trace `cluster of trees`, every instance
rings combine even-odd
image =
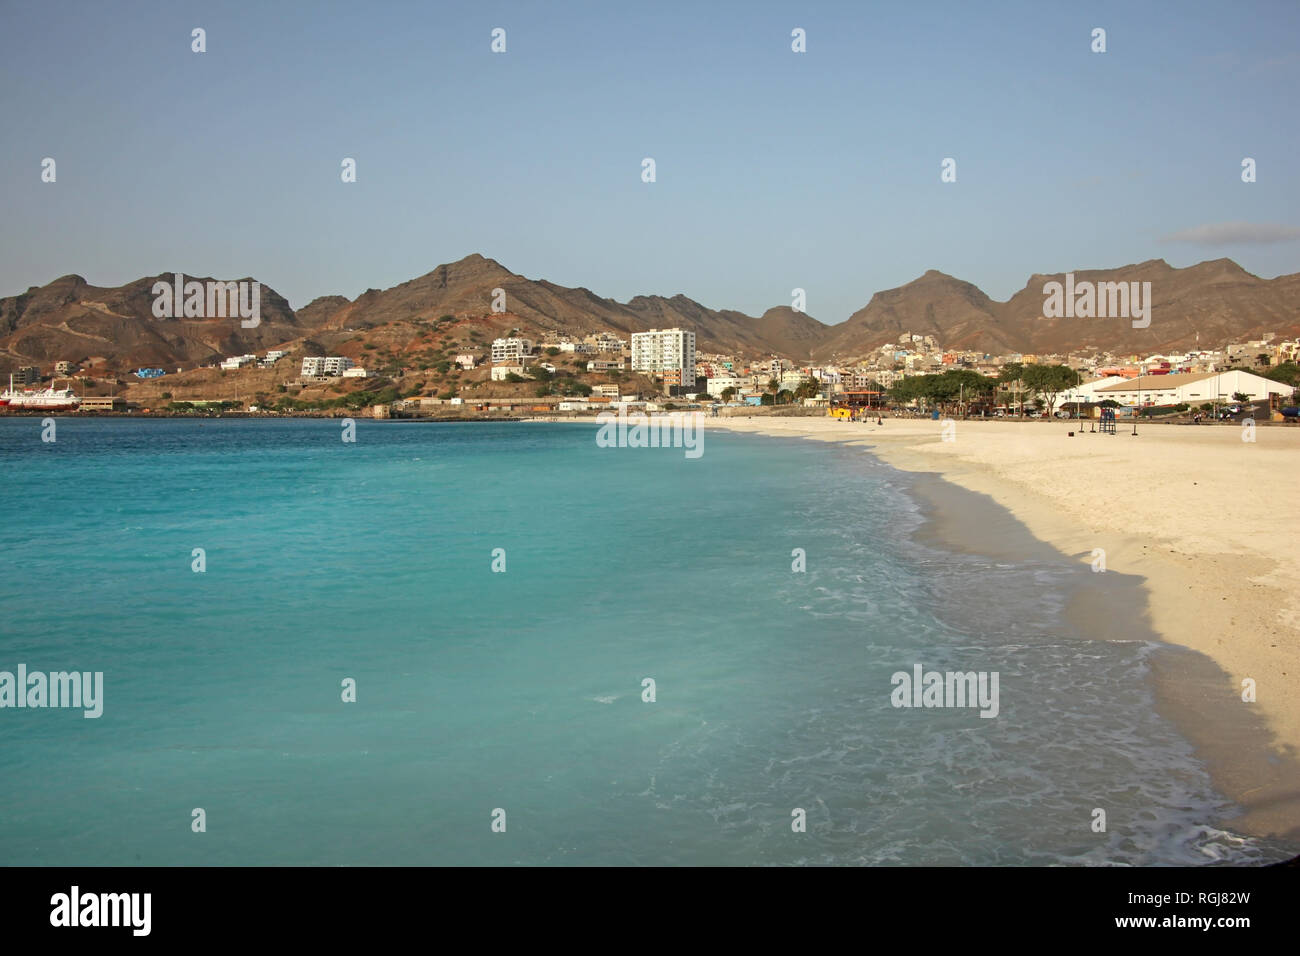
[[[1263,373],[1264,377],[1292,387],[1295,391],[1292,396],[1293,401],[1300,399],[1300,365],[1295,362],[1287,362],[1274,367]]]
[[[339,397],[308,400],[296,399],[287,395],[281,395],[270,405],[261,396],[257,402],[259,406],[283,412],[324,411],[335,409],[359,410],[372,405],[390,404],[401,399],[418,396],[421,390],[417,388],[404,393],[395,386],[389,385],[373,391],[357,391]],[[187,402],[171,402],[168,407],[168,411],[205,411],[213,406],[195,406]],[[222,407],[235,406],[235,402],[223,402]]]
[[[539,366],[529,367],[529,376],[538,383],[535,394],[538,398],[550,395],[558,395],[562,397],[588,397],[594,390],[591,385],[578,381],[575,376],[579,373],[557,367],[557,371],[552,373]],[[505,381],[514,382],[527,380],[513,373],[508,373]]]
[[[997,384],[997,380],[967,369],[952,369],[939,374],[906,377],[898,381],[887,391],[891,400],[900,404],[916,403],[924,407],[937,406],[945,409],[955,403],[962,401],[969,403],[992,395]]]
[[[205,414],[237,407],[240,403],[233,401],[210,402],[205,404],[198,404],[186,401],[172,401],[167,404],[166,409],[169,413],[177,414],[182,413]]]
[[[1052,412],[1061,393],[1079,384],[1080,374],[1067,366],[1008,363],[996,379],[967,369],[951,369],[940,374],[908,377],[900,380],[889,391],[890,400],[902,404],[916,403],[924,407],[947,409],[960,402],[969,403],[991,399],[999,388],[1019,399],[1022,407],[1026,396],[1035,395],[1033,403]]]

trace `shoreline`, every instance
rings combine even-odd
[[[1217,789],[1243,812],[1222,823],[1248,835],[1300,842],[1300,627],[1300,595],[1279,585],[1300,579],[1300,562],[1287,552],[1289,528],[1300,527],[1300,505],[1285,504],[1290,462],[1300,459],[1300,435],[1281,430],[1273,448],[1245,447],[1236,429],[1142,429],[1138,435],[1066,435],[1079,423],[958,422],[955,441],[942,442],[939,421],[887,418],[881,426],[819,418],[709,418],[708,423],[734,432],[858,445],[887,464],[917,477],[916,489],[927,514],[924,533],[947,547],[987,554],[1005,546],[1012,529],[1002,521],[997,546],[988,541],[988,511],[976,517],[970,503],[994,505],[1036,541],[1088,567],[1102,547],[1107,569],[1136,582],[1117,619],[1114,605],[1091,602],[1086,578],[1067,614],[1086,632],[1101,640],[1134,623],[1169,647],[1152,658],[1150,674],[1158,712],[1175,723],[1203,761]],[[1251,492],[1231,481],[1243,464],[1232,457],[1267,450],[1265,470],[1251,458]],[[1241,679],[1255,679],[1257,702],[1242,703]],[[1214,509],[1190,507],[1183,485],[1197,489],[1190,498],[1215,504]]]

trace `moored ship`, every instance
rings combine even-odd
[[[30,391],[14,389],[12,375],[11,374],[9,389],[0,394],[0,405],[13,410],[47,411],[74,410],[79,406],[81,400],[71,388],[58,389],[48,388]]]

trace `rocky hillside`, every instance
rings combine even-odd
[[[905,333],[931,335],[945,347],[990,352],[1056,353],[1092,346],[1107,350],[1154,352],[1200,345],[1210,347],[1271,332],[1283,336],[1300,335],[1300,273],[1266,281],[1225,258],[1178,270],[1160,259],[1114,269],[1075,271],[1075,281],[1151,282],[1152,320],[1148,328],[1135,330],[1125,318],[1043,318],[1044,283],[1064,280],[1064,275],[1035,275],[1007,302],[996,302],[971,283],[932,270],[906,285],[877,293],[845,322],[832,327],[782,305],[755,317],[733,310],[713,310],[683,295],[641,295],[623,303],[593,293],[515,274],[494,260],[475,254],[385,290],[370,289],[354,300],[336,294],[317,298],[296,313],[272,287],[262,285],[261,325],[248,330],[232,319],[155,319],[152,284],[172,275],[142,278],[117,288],[95,288],[78,276],[67,276],[0,301],[0,372],[32,363],[47,371],[59,359],[123,370],[141,366],[194,367],[225,356],[286,346],[302,351],[392,346],[415,337],[421,324],[451,316],[458,322],[473,321],[478,344],[515,329],[530,338],[555,328],[576,336],[605,329],[627,334],[652,328],[681,327],[695,331],[700,350],[819,361],[856,359]],[[504,293],[505,314],[494,312],[498,289]],[[362,338],[381,329],[383,341],[362,343]]]

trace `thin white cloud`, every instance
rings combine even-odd
[[[1300,240],[1300,227],[1277,224],[1233,222],[1231,223],[1207,224],[1184,229],[1162,237],[1161,241],[1197,243],[1207,245],[1223,245],[1247,243],[1268,243]]]

